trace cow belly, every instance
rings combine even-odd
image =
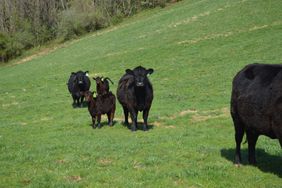
[[[255,100],[251,97],[249,96],[244,98],[242,97],[238,99],[237,108],[240,119],[242,120],[245,126],[245,129],[250,129],[254,130],[259,133],[262,134],[269,136],[272,136],[272,127],[273,121],[270,114],[269,114],[267,110],[270,107],[263,102],[264,101]]]

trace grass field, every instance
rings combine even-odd
[[[54,50],[36,55],[26,61],[20,61],[0,66],[0,187],[156,187],[282,187],[282,152],[278,141],[261,136],[257,144],[257,167],[249,166],[247,162],[247,143],[242,146],[243,167],[236,168],[233,164],[235,146],[233,124],[229,114],[229,106],[232,78],[244,65],[255,62],[282,63],[282,0],[219,0],[215,1],[201,0],[184,0],[164,8],[145,11],[115,26],[67,43]],[[110,87],[115,94],[118,80],[127,68],[133,68],[139,65],[149,68],[154,68],[155,72],[149,77],[154,87],[155,96],[149,118],[150,129],[147,133],[140,130],[134,133],[122,125],[123,116],[121,106],[117,103],[116,122],[114,128],[105,126],[100,129],[93,130],[87,108],[71,108],[72,99],[67,90],[66,83],[71,71],[88,70],[91,76],[99,75],[108,76],[116,83]],[[92,90],[96,87],[92,81]]]

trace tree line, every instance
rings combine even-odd
[[[159,6],[164,7],[166,3],[179,0],[0,0],[0,61],[5,62],[13,58],[22,54],[24,50],[26,50],[36,46],[42,45],[47,42],[56,39],[60,41],[65,41],[92,31],[98,30],[120,22],[124,18],[132,15],[143,9],[152,8]]]

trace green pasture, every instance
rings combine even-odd
[[[282,0],[219,0],[215,1],[201,0],[184,0],[162,9],[158,8],[146,11],[127,19],[120,24],[61,45],[57,49],[41,54],[36,54],[27,61],[19,60],[0,66],[0,187],[168,187],[282,187],[282,152],[278,141],[261,136],[257,144],[257,166],[250,166],[247,162],[247,144],[242,145],[243,166],[236,168],[233,163],[235,145],[233,125],[229,111],[232,78],[246,64],[257,62],[278,64],[282,62]],[[121,105],[117,104],[115,123],[113,127],[104,126],[100,129],[92,130],[90,117],[87,108],[72,108],[72,99],[67,89],[66,83],[71,72],[81,70],[88,70],[91,76],[109,76],[114,82],[110,89],[115,93],[118,81],[127,68],[133,68],[140,65],[149,68],[156,70],[149,78],[154,86],[154,99],[149,117],[150,130],[146,132],[139,130],[133,133],[122,125],[123,117]],[[94,81],[90,89],[95,90]],[[139,113],[139,121],[142,122],[142,117]]]

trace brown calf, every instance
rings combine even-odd
[[[93,93],[95,92],[88,91],[84,92],[84,94],[85,98],[88,103],[88,110],[92,118],[92,127],[95,128],[96,128],[95,122],[97,118],[98,128],[101,128],[101,124],[100,123],[102,114],[107,114],[108,120],[108,125],[111,126],[113,125],[113,122],[116,105],[116,100],[115,95],[110,92],[106,94],[102,95],[98,95],[97,97],[93,98]]]

